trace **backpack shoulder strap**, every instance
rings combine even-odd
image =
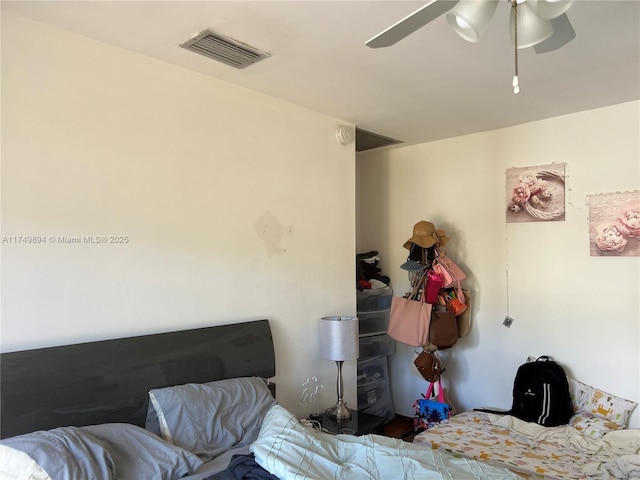
[[[498,410],[490,409],[478,408],[474,408],[473,411],[483,412],[488,413],[506,415],[510,415],[512,411],[513,410]]]

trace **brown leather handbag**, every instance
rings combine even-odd
[[[434,351],[429,351],[423,350],[414,360],[414,364],[419,372],[423,377],[426,380],[430,382],[434,382],[439,380],[442,368],[441,363]]]
[[[450,311],[432,311],[429,329],[429,342],[441,349],[452,347],[458,341],[458,328],[455,314]]]

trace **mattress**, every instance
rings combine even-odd
[[[583,434],[571,426],[543,427],[534,423],[524,422],[508,415],[496,415],[479,412],[464,412],[435,427],[418,434],[414,439],[414,443],[457,456],[481,461],[492,465],[505,467],[524,478],[571,480],[591,478],[605,479],[614,478],[630,478],[625,476],[636,462],[640,462],[640,430],[612,432],[601,439],[594,439]],[[627,465],[627,472],[619,476],[612,473],[619,466],[631,462],[632,467]]]

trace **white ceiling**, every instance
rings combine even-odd
[[[452,32],[443,16],[391,47],[373,50],[365,46],[365,41],[423,5],[420,1],[93,1],[1,1],[4,10],[240,85],[350,122],[363,129],[413,144],[494,129],[623,102],[640,99],[640,0],[606,1],[577,0],[567,14],[578,37],[560,50],[538,55],[531,48],[519,51],[520,95],[513,95],[511,84],[514,68],[514,54],[508,34],[509,2],[501,1],[490,26],[477,44],[467,43]],[[271,57],[240,71],[176,46],[207,27],[269,53]]]

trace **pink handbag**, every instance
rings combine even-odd
[[[443,288],[447,288],[455,286],[457,282],[461,282],[466,278],[466,274],[450,258],[443,254],[439,256],[434,262],[433,270],[439,273],[443,276]]]
[[[392,297],[389,325],[387,333],[392,338],[399,342],[416,347],[428,344],[432,305],[426,302],[422,299],[417,299],[421,285],[425,281],[423,276],[416,284],[414,288],[407,298],[403,297]]]
[[[442,252],[434,262],[433,270],[443,275],[443,288],[457,287],[457,294],[454,299],[447,298],[446,303],[447,309],[452,312],[457,316],[465,312],[468,308],[465,304],[465,297],[460,282],[466,278],[466,274],[448,257]]]
[[[425,292],[425,301],[430,304],[434,304],[437,302],[438,294],[443,285],[443,279],[441,274],[436,272],[432,270],[427,271],[427,276]]]

